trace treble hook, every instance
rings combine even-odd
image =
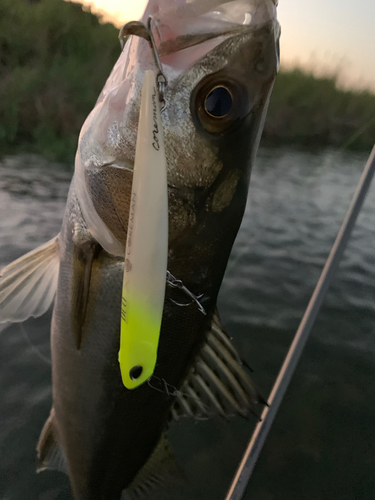
[[[167,85],[167,79],[164,73],[162,64],[159,57],[153,33],[154,24],[155,25],[160,36],[159,28],[156,22],[152,16],[150,16],[147,23],[147,27],[139,21],[132,21],[124,25],[121,29],[119,35],[120,43],[123,50],[127,36],[134,35],[143,38],[149,42],[158,71],[156,78],[156,80],[158,87],[159,100],[161,104],[161,112],[166,108],[166,103],[164,95],[165,89]]]
[[[200,302],[199,299],[203,297],[203,294],[198,296],[194,295],[183,283],[182,281],[176,278],[167,270],[167,284],[172,288],[178,288],[188,296],[192,301],[196,303],[200,312],[205,315],[207,314],[204,308]],[[174,303],[179,306],[185,307],[191,304],[181,304],[172,299],[169,299]]]

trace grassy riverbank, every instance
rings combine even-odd
[[[0,0],[0,152],[12,152],[21,150],[42,153],[48,157],[72,161],[77,142],[78,134],[84,120],[94,104],[119,54],[118,31],[112,24],[100,24],[98,18],[91,13],[83,11],[80,5],[57,0]]]
[[[1,0],[0,8],[0,154],[23,151],[40,153],[52,159],[72,161],[80,128],[96,99],[119,54],[118,30],[110,24],[100,24],[98,18],[91,13],[83,11],[79,5],[58,0]],[[291,144],[312,147],[327,146],[361,149],[370,149],[375,136],[375,95],[368,92],[344,91],[338,88],[334,77],[318,78],[297,69],[279,74],[272,97],[264,133],[264,143],[268,145]]]
[[[295,144],[314,147],[319,146],[331,146],[342,148],[366,150],[371,148],[374,142],[375,134],[375,95],[368,91],[343,90],[337,87],[337,80],[335,76],[322,77],[318,78],[300,69],[289,71],[281,71],[277,79],[271,100],[264,132],[264,142],[271,144]]]

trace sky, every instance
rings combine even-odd
[[[375,0],[279,0],[278,15],[282,29],[281,44],[281,61],[282,67],[286,68],[298,65],[313,71],[317,74],[338,74],[340,85],[346,87],[369,88],[375,91]],[[137,19],[141,16],[146,0],[80,0],[80,2],[90,6],[94,12],[99,11],[106,14],[104,18],[119,26],[128,21]]]

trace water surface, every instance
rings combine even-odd
[[[251,480],[245,499],[251,500],[375,499],[375,356],[375,259],[374,244],[375,187],[373,185],[338,272]],[[243,357],[255,369],[254,378],[264,394],[268,394],[310,297],[353,194],[367,156],[327,151],[316,153],[262,149],[252,175],[249,199],[243,223],[232,253],[220,296],[219,307],[223,321]],[[56,472],[35,473],[35,446],[51,405],[49,350],[49,315],[4,329],[0,335],[0,496],[1,500],[72,500],[66,476]],[[49,163],[36,156],[4,157],[0,165],[0,267],[51,238],[59,231],[71,174],[69,168]],[[170,433],[174,451],[190,482],[190,491],[179,495],[184,500],[223,500],[255,422],[238,418],[230,422],[185,422],[172,428]]]

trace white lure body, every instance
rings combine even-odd
[[[155,368],[165,294],[168,248],[168,197],[166,163],[159,100],[154,71],[145,71],[136,148],[124,267],[123,292],[121,310],[121,337],[119,359],[123,383],[129,389],[134,389],[146,381],[152,374]]]

